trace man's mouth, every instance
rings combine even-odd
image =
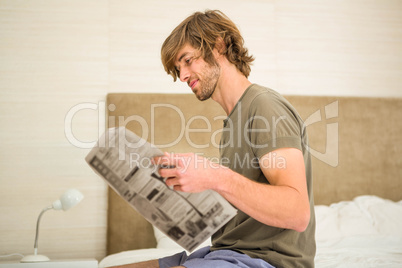
[[[190,88],[193,90],[195,86],[198,82],[200,80],[197,79],[192,81],[189,83]]]

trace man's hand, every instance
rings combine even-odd
[[[216,178],[222,170],[226,168],[216,163],[212,162],[206,158],[193,153],[179,154],[171,154],[165,153],[164,155],[153,158],[153,163],[160,166],[159,173],[161,176],[167,178],[165,183],[169,186],[173,186],[174,190],[185,192],[201,192],[208,189],[212,189],[216,183],[216,180],[214,184],[214,178]]]

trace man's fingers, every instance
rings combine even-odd
[[[167,184],[165,185],[172,186],[176,186],[180,185],[179,182],[180,181],[176,178],[167,178],[165,182]]]
[[[158,165],[162,168],[168,169],[169,168],[182,167],[183,165],[182,157],[181,154],[175,154],[171,153],[171,154],[165,152],[164,155],[160,156],[155,156],[157,157],[152,158],[152,162],[156,165]]]
[[[166,178],[175,177],[177,176],[177,172],[176,168],[172,167],[174,168],[165,168],[161,167],[158,172],[161,176]]]

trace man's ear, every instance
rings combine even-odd
[[[219,55],[222,55],[225,53],[226,47],[224,40],[220,37],[219,36],[216,40],[216,41],[215,45],[214,50],[216,49],[216,53],[217,51]],[[217,56],[218,56],[218,55],[214,55]]]

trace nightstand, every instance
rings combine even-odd
[[[94,259],[83,259],[79,260],[53,260],[46,262],[29,263],[11,262],[7,263],[5,262],[1,262],[0,264],[0,268],[55,268],[98,268],[98,262]]]

